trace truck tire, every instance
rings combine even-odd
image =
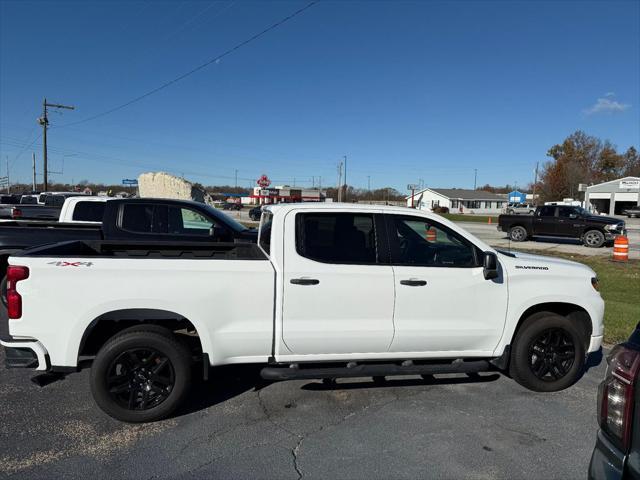
[[[509,237],[512,241],[517,242],[521,242],[526,240],[528,236],[527,232],[525,228],[521,226],[514,226],[516,227],[512,227],[509,231]]]
[[[102,410],[112,417],[125,422],[149,422],[165,418],[175,411],[187,395],[191,379],[191,356],[189,350],[169,331],[160,327],[147,328],[144,325],[128,329],[111,338],[99,351],[92,365],[90,380],[91,390],[95,401]]]
[[[542,392],[550,392],[562,390],[574,384],[580,377],[584,370],[585,358],[585,351],[583,335],[575,323],[564,317],[551,312],[539,312],[526,319],[518,332],[511,350],[509,373],[511,377],[523,386],[533,391]]]
[[[508,209],[506,213],[509,214],[513,215],[514,214],[514,210],[512,209]]]
[[[597,230],[588,230],[584,235],[582,240],[584,245],[591,248],[599,248],[603,246],[605,242],[605,236],[601,231]]]

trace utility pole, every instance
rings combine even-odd
[[[36,163],[35,152],[32,152],[32,192],[35,193],[36,191]]]
[[[337,202],[341,202],[342,196],[342,173],[343,163],[342,161],[338,163],[337,169],[338,173],[337,192]]]
[[[348,190],[347,177],[347,156],[345,155],[343,156],[344,160],[344,187],[345,185],[344,199],[345,203],[347,200],[347,194]]]
[[[367,184],[368,186],[367,190],[369,191],[371,190],[370,183],[370,175],[367,176],[368,182]]]
[[[47,130],[49,122],[48,119],[48,107],[54,108],[74,110],[76,107],[57,104],[53,104],[47,103],[46,97],[43,101],[43,115],[37,120],[43,128],[43,162],[44,166],[43,191],[47,191],[48,187],[48,171],[47,142]]]
[[[237,190],[238,184],[238,169],[235,169],[235,187]]]
[[[6,168],[7,176],[7,194],[11,193],[10,192],[10,186],[9,167],[9,159],[7,154],[6,159]]]
[[[533,188],[532,197],[533,197],[532,200],[533,204],[537,204],[536,197],[536,190],[538,174],[539,162],[537,162],[536,165],[535,171]]]
[[[476,190],[477,186],[477,169],[474,169],[474,190]]]

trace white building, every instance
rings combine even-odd
[[[406,203],[408,207],[412,207],[412,201],[416,208],[424,210],[431,210],[435,207],[447,207],[451,213],[482,214],[500,214],[507,203],[506,195],[477,190],[432,188],[427,188],[415,192],[412,199],[412,195],[406,196]]]
[[[585,192],[585,208],[592,211],[609,215],[620,215],[625,209],[640,205],[640,177],[626,177],[599,184],[588,186]]]

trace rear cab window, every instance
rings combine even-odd
[[[72,219],[73,221],[90,222],[102,222],[105,209],[106,202],[98,201],[85,201],[76,203],[73,212]]]
[[[260,222],[259,229],[259,234],[258,243],[260,247],[264,250],[267,255],[270,255],[271,235],[272,223],[273,217],[273,213],[269,211],[263,211]]]

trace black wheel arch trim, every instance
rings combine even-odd
[[[133,308],[110,311],[102,314],[91,321],[84,331],[79,345],[77,354],[78,362],[88,344],[88,340],[99,325],[105,323],[114,324],[123,323],[114,334],[131,326],[149,324],[158,324],[163,327],[162,322],[186,322],[186,324],[197,332],[197,330],[193,324],[189,319],[178,313],[162,309],[142,308]],[[106,343],[109,338],[104,338],[102,344]]]

